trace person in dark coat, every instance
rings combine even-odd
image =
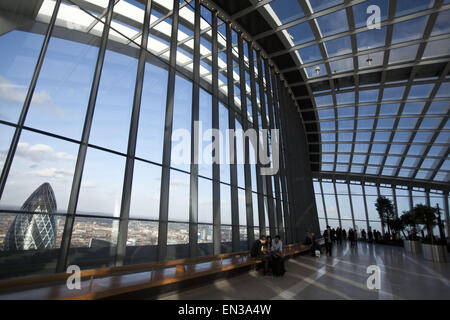
[[[347,233],[345,229],[342,230],[343,239],[346,240],[347,240]]]
[[[327,254],[329,254],[329,256],[332,256],[332,240],[333,242],[332,236],[332,232],[330,226],[327,226],[327,228],[324,232],[323,236],[325,240],[326,255]]]
[[[365,229],[362,229],[361,234],[361,236],[363,240],[364,241],[368,240],[366,238],[366,233]]]
[[[339,226],[336,230],[336,239],[338,244],[342,244],[342,230]]]
[[[259,240],[256,240],[253,245],[250,254],[251,252],[251,257],[258,260],[262,260],[264,268],[264,275],[266,275],[268,271],[271,258],[270,252],[264,251],[264,247],[267,241],[266,236],[262,235]]]
[[[369,228],[368,235],[368,242],[371,243],[373,242],[373,234],[371,230]]]
[[[355,235],[353,230],[354,229],[350,228],[348,234],[348,238],[352,247],[354,246],[355,239]]]

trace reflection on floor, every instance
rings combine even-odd
[[[401,247],[368,244],[359,242],[356,247],[350,247],[348,242],[341,245],[334,245],[332,258],[323,255],[319,258],[307,256],[301,256],[288,260],[285,265],[287,271],[284,277],[278,278],[270,276],[263,277],[260,272],[252,271],[231,278],[215,281],[214,283],[188,290],[169,294],[159,299],[259,299],[263,300],[278,299],[425,299],[450,299],[450,263],[435,263],[423,260],[422,258],[406,255]],[[369,290],[367,286],[367,279],[373,272],[367,274],[367,267],[371,265],[377,265],[380,269],[380,289]]]

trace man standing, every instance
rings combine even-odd
[[[330,226],[327,226],[327,228],[324,232],[323,236],[325,240],[326,255],[327,254],[329,254],[329,256],[332,256],[332,240],[333,242],[332,236],[332,232]]]

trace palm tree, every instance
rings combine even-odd
[[[379,198],[378,196],[376,203],[375,202],[376,210],[377,210],[383,227],[383,229],[387,223],[389,235],[390,233],[390,221],[394,219],[395,218],[394,209],[391,200],[387,198],[384,196],[380,196]]]
[[[417,225],[416,218],[414,213],[414,209],[409,211],[404,211],[402,217],[401,215],[400,219],[404,228],[407,228],[410,240],[415,240],[417,239],[417,235],[416,226]]]
[[[417,204],[413,209],[416,217],[416,221],[420,224],[424,224],[427,229],[428,235],[431,239],[431,244],[434,244],[433,227],[437,224],[436,222],[437,218],[435,212],[436,214],[436,208],[421,204]]]

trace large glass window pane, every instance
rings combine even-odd
[[[247,224],[246,207],[245,190],[239,189],[238,190],[238,194],[239,212],[239,225],[244,226],[248,225]]]
[[[386,31],[386,27],[382,27],[381,29],[373,29],[368,31],[357,33],[356,37],[357,41],[358,51],[361,51],[369,49],[373,49],[379,47],[385,46]]]
[[[368,214],[369,220],[378,221],[380,220],[379,215],[376,209],[375,204],[378,197],[376,196],[372,196],[366,195],[367,207]]]
[[[130,217],[133,218],[158,219],[159,217],[160,194],[161,182],[161,174],[162,168],[151,164],[136,160],[134,166],[132,189],[130,207]]]
[[[57,33],[51,38],[48,47],[26,120],[26,125],[75,139],[80,139],[83,128],[88,101],[98,52],[99,38],[93,35],[85,34],[82,42],[75,38],[75,34],[61,35]],[[78,21],[92,20],[92,17],[75,6],[68,6],[63,4],[63,9],[58,12],[58,19],[62,19],[66,14],[66,10],[70,10],[72,15],[77,17]],[[107,54],[103,70],[106,77],[114,76],[109,73],[111,66]],[[130,85],[125,82],[121,85],[125,87],[134,85],[132,80]],[[101,104],[103,91],[99,91],[100,102]],[[105,91],[106,87],[100,87]],[[112,109],[115,104],[111,103]],[[119,82],[118,87],[122,87]]]
[[[342,219],[352,219],[352,213],[350,205],[350,200],[348,195],[338,195],[339,206],[340,214]]]
[[[211,148],[213,136],[211,131],[212,127],[212,99],[211,95],[202,89],[200,89],[199,106],[199,125],[201,125],[199,134],[199,146],[198,150],[199,154],[199,162],[198,169],[199,175],[206,176],[204,177],[212,178],[212,165],[213,157]]]
[[[146,63],[145,69],[141,105],[140,110],[139,125],[136,148],[136,156],[159,163],[162,163],[162,158],[164,131],[167,85],[168,74],[167,71],[150,63]]]
[[[0,266],[2,270],[2,278],[26,276],[32,273],[53,273],[56,267],[65,221],[65,217],[43,214],[18,214],[2,213],[0,216],[0,245],[1,251]],[[37,193],[36,197],[29,199],[33,202],[37,200],[42,204],[42,200]],[[34,210],[30,207],[27,209],[31,211],[44,211],[38,207]],[[27,207],[30,202],[24,203]]]
[[[226,224],[230,225],[232,223],[231,216],[231,191],[229,186],[221,183],[220,188],[221,212],[221,224]]]
[[[0,50],[0,119],[12,122],[17,122],[20,114],[35,67],[43,41],[44,36],[38,33],[32,33],[32,24],[27,24],[21,29],[24,31],[15,30],[5,33],[0,36],[0,46],[3,50]],[[37,89],[34,93],[34,101],[40,101],[40,107],[44,107],[52,100],[47,92]]]
[[[167,257],[170,261],[170,259],[176,259],[187,258],[189,255],[189,224],[185,223],[168,223],[167,246]]]
[[[354,215],[355,220],[359,219],[360,220],[364,220],[366,219],[364,202],[363,199],[363,197],[358,195],[352,195],[352,203]]]
[[[220,165],[220,181],[227,183],[230,183],[230,165],[228,164],[230,159],[229,152],[229,141],[227,134],[229,117],[228,119],[228,109],[221,102],[219,105],[219,126],[221,134],[222,134],[220,144],[220,160],[221,158]]]
[[[133,50],[128,54],[122,54],[117,51],[116,46],[121,46],[116,42],[129,42],[115,31],[111,31],[108,42],[107,50],[105,55],[99,89],[96,102],[92,127],[89,139],[90,143],[103,147],[126,153],[128,142],[128,138],[134,94],[137,66],[138,49]],[[132,32],[139,33],[137,29]]]
[[[298,24],[294,26],[287,29],[286,29],[292,40],[294,44],[295,45],[311,41],[315,39],[314,35],[312,32],[308,22],[303,22],[305,23]]]
[[[174,105],[173,115],[172,138],[171,166],[175,168],[181,169],[186,171],[190,171],[191,147],[191,143],[190,136],[191,132],[192,94],[192,83],[184,78],[177,75],[175,82]]]
[[[338,214],[336,204],[336,200],[334,195],[324,195],[326,209],[328,218],[338,218]]]
[[[97,150],[93,148],[88,148],[83,174],[77,208],[77,214],[95,214],[119,217],[122,197],[122,191],[124,175],[125,162],[125,158],[111,153]]]
[[[212,194],[212,183],[210,180],[199,178],[198,181],[198,222],[207,223],[212,223],[213,219],[213,209],[212,211],[213,206],[212,201],[213,203]]]
[[[422,38],[428,18],[428,16],[425,16],[405,21],[394,24],[394,27],[392,37],[392,44],[418,39]]]
[[[190,175],[175,170],[171,170],[170,173],[169,205],[168,217],[169,221],[189,221],[190,193]]]
[[[270,6],[276,14],[282,24],[286,23],[304,16],[304,14],[297,0],[275,0],[270,2]]]
[[[109,266],[113,264],[115,256],[118,232],[119,220],[99,218],[82,217],[78,216],[75,218],[72,235],[68,259],[69,265],[78,265],[81,269],[98,268]]]
[[[343,32],[348,30],[347,16],[344,8],[343,9],[317,18],[319,29],[321,33],[322,37],[327,37],[339,33]]]
[[[139,263],[152,262],[157,260],[158,227],[159,227],[158,222],[142,221],[137,221],[131,220],[128,222],[127,239],[125,259],[125,264],[135,264]]]
[[[19,210],[27,199],[37,188],[46,186],[54,195],[55,202],[54,212],[67,212],[67,208],[70,195],[73,176],[78,148],[76,144],[34,133],[24,130],[21,135],[8,177],[0,205],[3,208]],[[2,150],[8,150],[9,146],[7,148]]]

